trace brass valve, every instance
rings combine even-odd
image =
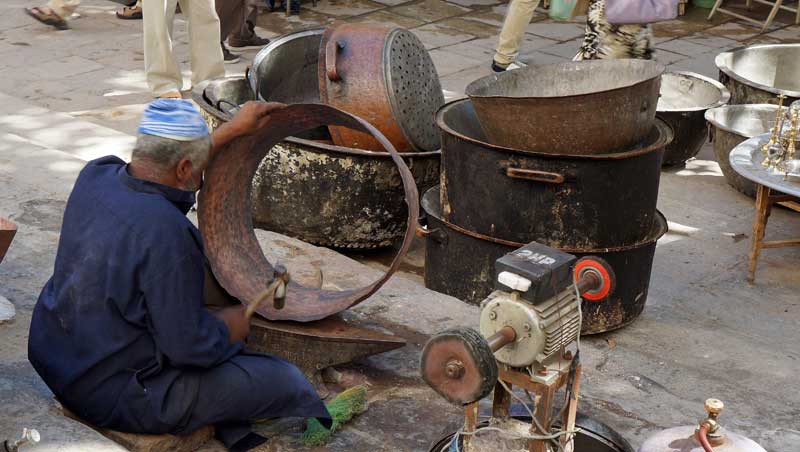
[[[705,401],[704,407],[707,413],[707,418],[703,420],[699,423],[699,426],[707,425],[708,429],[708,439],[715,442],[722,440],[722,435],[719,429],[718,417],[724,409],[724,404],[720,399],[710,398]]]

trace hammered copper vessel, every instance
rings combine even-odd
[[[321,102],[363,118],[384,134],[399,152],[418,151],[436,151],[439,147],[439,139],[433,120],[435,112],[444,102],[440,81],[430,56],[419,39],[407,30],[368,24],[348,23],[328,28],[322,37],[319,49],[318,77]],[[383,150],[372,137],[358,131],[332,126],[329,131],[335,145],[377,151]]]

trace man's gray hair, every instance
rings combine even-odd
[[[208,158],[212,143],[210,136],[190,141],[180,141],[162,137],[139,133],[132,154],[132,160],[145,160],[156,165],[160,171],[166,171],[173,167],[181,160],[185,158],[190,160],[195,168],[205,163]]]

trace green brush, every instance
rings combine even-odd
[[[339,427],[357,415],[364,412],[367,406],[367,390],[365,386],[360,385],[348,389],[337,395],[327,406],[327,408],[333,420],[333,423],[330,430],[326,429],[316,418],[311,418],[307,419],[307,426],[302,438],[303,444],[308,447],[316,446],[325,444]]]

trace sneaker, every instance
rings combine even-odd
[[[259,49],[265,46],[270,43],[269,39],[260,37],[253,33],[250,38],[246,39],[238,39],[233,37],[229,37],[227,42],[229,47],[236,50],[255,49]]]
[[[232,53],[226,48],[224,44],[221,44],[225,64],[231,64],[236,63],[240,61],[240,57],[239,56]]]
[[[508,66],[502,66],[495,61],[493,61],[491,65],[491,67],[492,71],[496,73],[505,72],[508,68]]]

